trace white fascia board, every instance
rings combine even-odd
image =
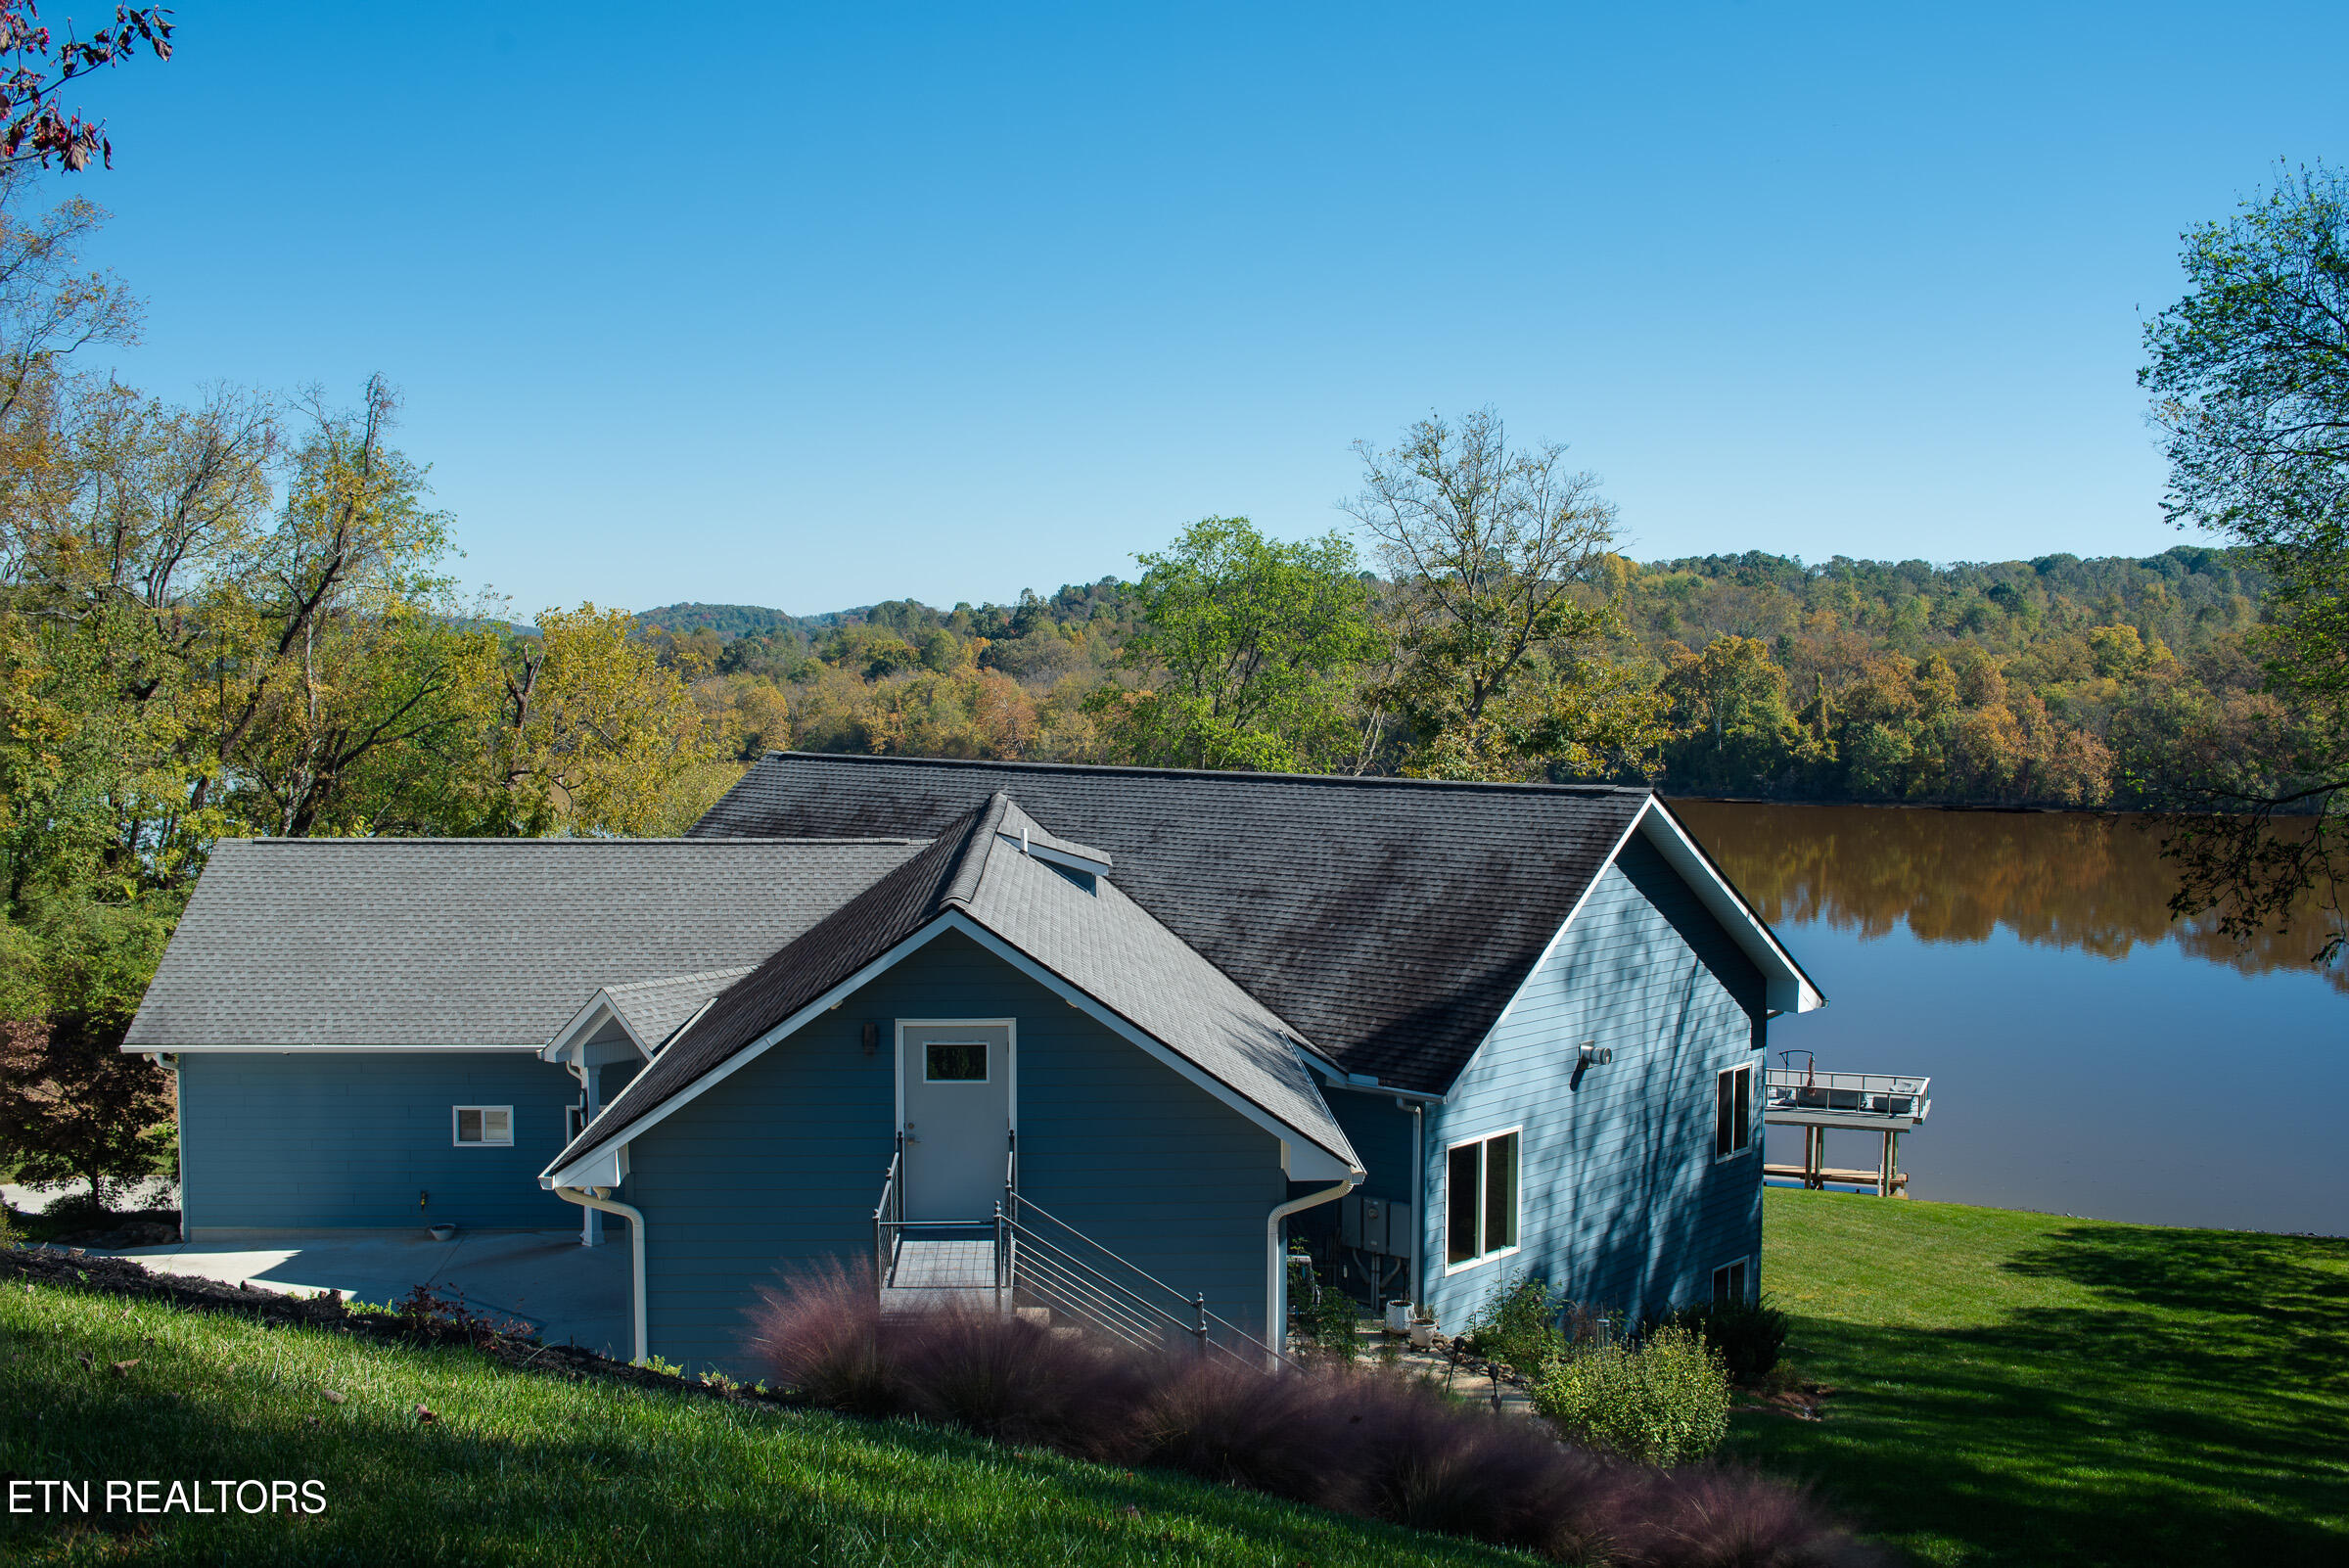
[[[772,1028],[627,1130],[615,1145],[596,1145],[561,1168],[551,1166],[540,1175],[542,1186],[592,1185],[576,1175],[595,1168],[608,1146],[616,1153],[624,1150],[628,1143],[746,1066],[773,1046],[951,927],[951,915],[932,921]],[[638,1073],[604,1109],[597,1121],[610,1117],[644,1084],[650,1073]]]
[[[1325,1183],[1346,1180],[1358,1183],[1366,1177],[1366,1172],[1338,1159],[1315,1146],[1284,1140],[1282,1144],[1282,1166],[1287,1178],[1293,1181]]]
[[[1765,979],[1767,1005],[1778,1012],[1806,1012],[1821,1006],[1825,1000],[1761,918],[1720,872],[1662,801],[1652,798],[1636,822],[1647,838],[1761,971]]]
[[[549,1190],[559,1186],[618,1188],[622,1180],[621,1147],[616,1144],[573,1165],[566,1174],[567,1178],[559,1180],[542,1174],[538,1178],[541,1188]]]
[[[327,1044],[315,1043],[179,1044],[126,1043],[118,1048],[124,1054],[292,1054],[330,1055],[490,1053],[539,1055],[542,1047],[532,1044]]]
[[[1339,1170],[1359,1172],[1349,1153],[1343,1154],[1279,1118],[1177,1052],[962,911],[954,910],[944,918],[957,929],[1180,1076],[1286,1144],[1300,1144],[1333,1162]]]
[[[649,1060],[653,1053],[613,1000],[608,989],[599,989],[570,1021],[563,1026],[539,1054],[549,1062],[560,1061],[575,1044],[587,1040],[601,1031],[606,1022],[616,1023],[640,1059]]]

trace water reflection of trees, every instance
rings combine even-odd
[[[2249,974],[2308,967],[2326,929],[2324,912],[2312,902],[2289,931],[2264,933],[2247,946],[2217,934],[2213,917],[2175,921],[2166,907],[2177,879],[2158,854],[2158,839],[2125,816],[2079,813],[1955,812],[1896,807],[1769,806],[1684,801],[1674,807],[1773,924],[1820,922],[1875,940],[1902,924],[1927,942],[1983,942],[2001,927],[2027,942],[2120,957],[2141,945],[2174,941],[2188,954]],[[2326,976],[2334,989],[2349,992],[2349,965],[2339,965]]]

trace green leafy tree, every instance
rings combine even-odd
[[[1317,772],[1342,765],[1359,751],[1350,709],[1361,669],[1382,653],[1382,638],[1369,614],[1367,589],[1353,546],[1339,533],[1300,542],[1268,538],[1244,518],[1211,517],[1189,526],[1167,551],[1137,555],[1144,575],[1129,588],[1142,622],[1124,647],[1124,663],[1143,679],[1139,689],[1105,688],[1095,694],[1093,711],[1105,716],[1112,747],[1126,761],[1148,765]]]
[[[1366,484],[1344,507],[1372,538],[1393,588],[1386,609],[1396,635],[1396,667],[1375,695],[1400,720],[1410,748],[1404,769],[1430,777],[1513,778],[1650,769],[1669,729],[1653,682],[1610,656],[1609,644],[1624,629],[1614,597],[1604,590],[1616,537],[1616,513],[1592,475],[1566,469],[1562,444],[1512,448],[1497,413],[1487,407],[1452,425],[1434,415],[1410,425],[1398,444],[1384,451],[1358,441]]]
[[[2149,363],[2140,374],[2166,438],[2171,474],[2166,509],[2180,526],[2212,529],[2240,542],[2272,576],[2269,623],[2251,636],[2277,714],[2232,734],[2214,728],[2147,769],[2180,806],[2164,846],[2184,873],[2174,908],[2183,915],[2217,909],[2227,934],[2240,937],[2284,919],[2312,889],[2336,918],[2319,962],[2341,955],[2342,880],[2349,871],[2349,175],[2321,165],[2283,173],[2270,190],[2183,237],[2189,292],[2147,326]]]

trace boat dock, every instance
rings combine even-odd
[[[1872,1187],[1881,1196],[1907,1196],[1908,1176],[1899,1167],[1900,1136],[1921,1125],[1930,1110],[1930,1078],[1919,1076],[1821,1072],[1811,1066],[1765,1069],[1765,1125],[1800,1127],[1805,1130],[1801,1165],[1765,1164],[1764,1176],[1800,1180],[1806,1188],[1817,1189],[1832,1183]],[[1828,1168],[1824,1163],[1825,1133],[1831,1130],[1870,1131],[1880,1135],[1881,1160],[1875,1170]]]

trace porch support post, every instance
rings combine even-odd
[[[583,1124],[592,1123],[600,1108],[597,1089],[599,1079],[598,1071],[586,1064],[586,1046],[581,1042],[574,1044],[575,1070],[582,1087]],[[603,1211],[591,1206],[582,1205],[581,1246],[591,1248],[600,1246],[604,1239]]]

